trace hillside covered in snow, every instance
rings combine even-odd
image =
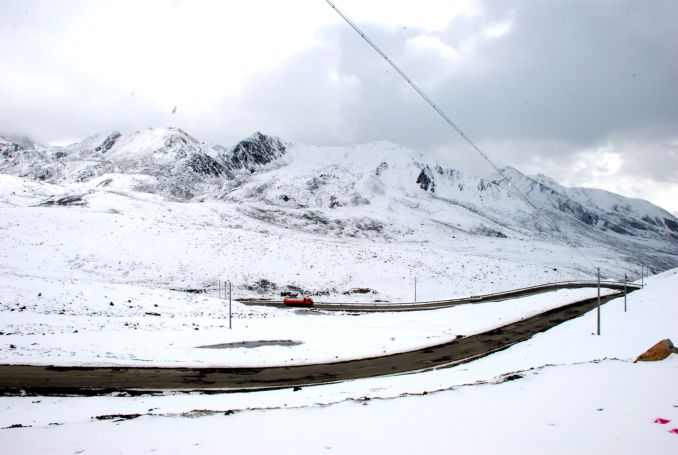
[[[416,275],[420,283],[419,298],[437,298],[486,292],[563,279],[592,278],[598,266],[605,278],[638,278],[641,265],[657,272],[678,266],[678,218],[651,203],[593,189],[564,187],[545,176],[527,176],[509,167],[494,175],[475,177],[442,165],[417,152],[385,141],[339,148],[301,145],[257,133],[230,147],[209,145],[176,128],[154,128],[126,135],[116,132],[90,137],[79,143],[63,147],[42,146],[27,138],[0,137],[0,221],[3,232],[1,259],[3,274],[91,280],[174,289],[208,289],[219,280],[231,280],[238,295],[277,295],[286,290],[326,296],[350,295],[354,289],[369,289],[368,300],[412,300],[411,282]]]

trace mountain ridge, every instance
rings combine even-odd
[[[668,212],[648,202],[594,189],[568,188],[543,175],[527,176],[511,166],[487,177],[475,177],[441,164],[416,151],[385,141],[342,147],[326,147],[295,144],[257,132],[229,147],[205,144],[179,128],[148,128],[125,136],[117,131],[92,136],[78,143],[63,147],[40,147],[27,138],[20,143],[0,137],[0,173],[59,186],[67,193],[77,186],[93,191],[112,189],[153,194],[184,202],[214,200],[234,204],[240,213],[261,223],[315,234],[342,238],[361,237],[387,240],[413,239],[431,230],[430,225],[444,226],[452,232],[496,238],[538,238],[580,246],[607,245],[628,256],[641,249],[659,271],[678,264],[678,219]]]

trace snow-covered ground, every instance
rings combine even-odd
[[[38,299],[41,306],[14,304],[1,310],[0,363],[92,366],[96,365],[229,366],[256,366],[313,363],[377,356],[385,353],[400,352],[449,341],[460,335],[465,336],[488,330],[543,311],[595,295],[592,289],[562,290],[519,299],[459,306],[435,311],[361,314],[300,309],[247,306],[236,302],[232,304],[232,330],[228,328],[228,301],[214,297],[188,296],[173,291],[138,289],[130,286],[93,283],[86,285],[71,283],[66,287],[57,282],[28,279],[21,281],[22,285],[46,290]],[[9,282],[3,291],[10,301],[23,302],[22,290]],[[249,342],[263,342],[263,346],[250,347]],[[602,289],[603,295],[613,292]]]
[[[678,426],[678,355],[657,363],[632,363],[639,354],[663,338],[678,339],[678,270],[674,270],[649,278],[645,288],[628,296],[628,312],[624,312],[622,297],[602,306],[602,336],[594,336],[596,320],[594,311],[486,358],[448,369],[303,388],[261,392],[214,395],[174,394],[165,396],[43,397],[0,397],[0,437],[4,453],[297,453],[546,453],[634,453],[673,454],[678,450],[678,435],[670,432]],[[137,419],[101,418],[117,414],[141,414]],[[653,423],[658,417],[670,420],[667,424]]]
[[[29,150],[1,143],[7,160],[0,183],[0,362],[12,364],[226,366],[289,365],[378,355],[431,345],[496,327],[550,308],[595,295],[595,290],[565,290],[521,299],[406,313],[355,314],[247,306],[234,301],[230,330],[227,302],[218,296],[218,282],[231,281],[234,298],[281,298],[282,292],[295,292],[326,301],[413,301],[415,277],[418,301],[476,295],[559,281],[594,279],[598,266],[603,278],[639,280],[641,263],[660,271],[676,265],[673,217],[646,203],[582,189],[565,189],[541,176],[536,181],[510,169],[511,179],[541,208],[539,215],[493,178],[480,179],[438,167],[415,152],[385,142],[342,148],[283,145],[260,135],[231,149],[208,149],[182,131],[166,129],[141,132],[117,142],[116,135],[91,138],[70,148]],[[1,453],[221,453],[225,451],[252,453],[449,453],[573,453],[678,452],[678,436],[667,432],[678,419],[676,355],[658,364],[632,364],[633,358],[664,337],[676,341],[678,278],[675,270],[650,278],[648,287],[629,296],[629,313],[624,313],[619,299],[604,305],[602,337],[595,336],[594,314],[588,314],[487,358],[449,369],[289,390],[213,395],[171,393],[165,396],[41,397],[0,397],[0,441]],[[133,420],[95,419],[111,414],[141,414]],[[655,417],[672,419],[669,425],[652,424]]]
[[[352,358],[406,350],[481,331],[556,306],[589,296],[591,291],[563,291],[525,299],[459,307],[438,312],[420,312],[385,315],[355,315],[247,306],[233,303],[233,330],[228,330],[227,302],[218,298],[218,281],[232,280],[234,298],[257,297],[280,298],[281,291],[297,289],[325,301],[412,301],[416,276],[418,301],[462,297],[557,281],[591,278],[575,249],[535,239],[479,237],[460,233],[452,237],[436,224],[420,227],[421,239],[343,238],[268,224],[240,212],[243,205],[221,201],[178,202],[128,188],[130,175],[120,176],[104,188],[98,188],[96,181],[59,187],[0,174],[0,358],[1,362],[73,365],[130,364],[239,365],[292,364]],[[586,254],[596,254],[597,264],[615,278],[625,271],[634,278],[638,277],[615,251],[590,247]],[[235,342],[290,340],[296,345],[220,349],[198,348]],[[62,192],[82,195],[84,205],[39,205]],[[397,208],[402,225],[414,232],[421,220],[407,217],[404,210]],[[357,287],[371,290],[365,294],[351,292]],[[207,291],[195,295],[185,290]]]

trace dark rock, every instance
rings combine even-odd
[[[365,219],[359,220],[356,222],[356,226],[359,230],[364,231],[372,231],[380,233],[384,230],[384,224],[376,220],[369,219]]]
[[[205,154],[193,154],[187,159],[186,164],[191,170],[199,174],[210,176],[221,176],[227,174],[226,168],[221,164],[211,157]]]
[[[184,292],[192,294],[200,294],[207,293],[207,289],[195,288],[187,288],[183,289],[177,288],[172,288],[169,290],[180,292]]]
[[[278,285],[272,282],[267,279],[259,279],[259,280],[250,285],[247,285],[246,288],[248,290],[260,293],[267,293],[278,289]]]
[[[14,143],[10,143],[5,145],[0,145],[0,152],[4,158],[13,158],[14,154],[19,150],[19,148],[18,144]]]
[[[324,216],[319,212],[306,212],[301,215],[302,218],[317,224],[328,225],[330,224],[330,220]]]
[[[47,200],[38,205],[42,206],[52,206],[56,205],[63,206],[83,206],[87,204],[84,200],[84,194],[77,195],[73,195],[60,197],[54,197]]]
[[[298,297],[299,294],[294,292],[287,291],[283,291],[279,293],[281,297],[289,297],[294,298]]]
[[[626,235],[632,235],[630,232],[624,229],[620,226],[609,221],[605,221],[603,224],[603,228],[608,229],[619,234]]]
[[[336,196],[332,195],[330,198],[329,208],[332,209],[336,208],[337,207],[341,207],[345,204],[343,204],[338,200]]]
[[[253,173],[258,168],[280,157],[285,153],[286,149],[285,145],[277,138],[265,135],[259,132],[257,132],[250,137],[241,141],[233,147],[229,153],[224,156],[224,160],[234,169],[245,169]]]
[[[95,148],[96,152],[104,153],[110,150],[114,146],[116,141],[122,136],[119,132],[115,131],[108,136],[102,143]]]
[[[485,226],[479,226],[474,232],[488,237],[503,238],[508,238],[505,234],[500,231],[495,230],[487,227]]]
[[[121,421],[135,419],[142,416],[142,414],[134,413],[132,414],[116,414],[104,415],[96,416],[95,419],[100,420],[108,420]]]
[[[517,380],[522,378],[524,376],[520,374],[511,374],[503,377],[501,382],[507,382]]]
[[[557,208],[564,213],[573,215],[576,219],[589,226],[595,226],[598,221],[598,217],[581,205],[547,188],[541,186],[551,193],[551,196],[556,198]]]
[[[431,176],[428,174],[426,169],[422,169],[416,181],[424,191],[429,191],[429,188],[432,193],[436,192],[435,191],[435,184]]]
[[[672,220],[667,218],[664,218],[664,222],[669,229],[674,232],[677,232],[678,234],[678,222]]]
[[[23,428],[28,428],[32,427],[29,425],[17,424],[13,424],[7,427],[3,427],[2,429],[6,429]]]
[[[366,294],[370,293],[375,294],[377,292],[372,289],[368,288],[353,288],[349,290],[342,293],[345,295],[358,294]]]

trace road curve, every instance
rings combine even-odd
[[[49,395],[73,394],[82,395],[97,395],[120,391],[131,393],[152,393],[170,390],[199,391],[205,393],[264,390],[331,383],[354,379],[420,371],[448,367],[473,360],[506,348],[594,309],[597,304],[597,298],[589,298],[518,321],[493,330],[422,349],[376,357],[321,364],[251,368],[170,368],[148,367],[70,367],[15,365],[0,365],[0,394],[14,394],[23,390],[30,393]],[[601,298],[601,304],[618,297],[624,293],[618,293]]]
[[[597,288],[598,284],[594,281],[571,281],[542,284],[529,287],[489,294],[442,300],[397,303],[387,302],[362,303],[315,302],[313,308],[322,310],[337,311],[370,312],[394,312],[428,310],[438,309],[467,304],[476,304],[485,302],[505,300],[563,289]],[[599,283],[601,288],[616,290],[624,290],[625,288],[629,291],[641,289],[637,284],[607,281]],[[281,307],[286,307],[281,300],[261,299],[238,299],[242,304]]]

